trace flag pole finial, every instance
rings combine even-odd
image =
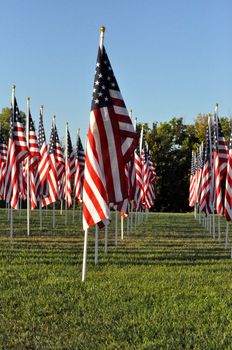
[[[102,26],[100,28],[100,41],[99,45],[101,50],[102,51],[104,43],[104,36],[105,28],[106,27]]]

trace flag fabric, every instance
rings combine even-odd
[[[219,161],[219,165],[220,175],[222,178],[225,173],[226,175],[227,168],[228,152],[228,148],[227,143],[225,139],[224,134],[222,130],[221,124],[218,117],[218,122],[216,126],[218,130],[217,141],[218,153]],[[216,121],[215,122],[216,124]]]
[[[230,139],[228,155],[227,170],[226,175],[225,192],[224,211],[224,216],[225,216],[227,221],[231,221],[232,219],[232,126],[231,128]]]
[[[218,140],[217,133],[217,125],[215,125],[214,130],[214,134],[213,153],[213,159],[214,175],[215,187],[215,191],[216,211],[218,215],[222,215],[223,213],[223,203],[222,198],[221,179],[221,170],[219,154]]]
[[[136,134],[121,94],[109,60],[104,47],[99,47],[94,84],[93,96],[87,142],[83,189],[83,228],[86,229],[91,226],[109,219],[110,214],[109,210],[110,202],[116,205],[121,203],[126,199],[128,194],[125,173],[125,165],[130,159],[136,145]]]
[[[26,141],[22,119],[18,107],[16,98],[14,98],[14,105],[12,109],[12,115],[10,123],[9,137],[7,157],[6,165],[5,188],[5,193],[4,195],[6,202],[11,204],[12,208],[17,209],[19,208],[19,164],[27,157],[29,152]]]
[[[57,173],[59,185],[61,188],[62,183],[62,179],[65,169],[65,162],[63,154],[63,151],[60,142],[57,130],[56,125],[54,125],[55,143],[55,156],[57,169]]]
[[[142,203],[144,208],[151,208],[154,203],[155,198],[155,194],[153,189],[152,186],[151,179],[151,175],[153,176],[151,173],[148,161],[148,151],[146,142],[143,142],[143,145],[141,153],[142,174],[143,186],[143,192]]]
[[[204,151],[203,168],[202,173],[201,192],[200,190],[201,196],[200,194],[199,210],[200,212],[204,212],[207,214],[209,214],[213,212],[213,203],[211,203],[210,198],[213,196],[210,196],[210,191],[212,187],[211,184],[212,179],[211,174],[210,150],[209,136],[209,128],[207,125],[206,134],[206,138]]]
[[[85,154],[81,140],[80,136],[78,135],[77,141],[76,152],[75,166],[74,185],[74,195],[78,203],[82,202],[83,188],[84,169],[85,165]]]
[[[134,159],[136,178],[136,186],[134,200],[134,206],[136,209],[136,211],[142,209],[142,200],[144,196],[143,191],[144,193],[143,179],[142,168],[142,164],[140,154],[139,147],[137,147],[134,153]]]
[[[201,186],[202,178],[203,160],[203,156],[202,158],[203,152],[203,143],[202,143],[198,150],[196,154],[196,172],[195,177],[196,175],[195,186],[195,202],[198,206],[199,205],[200,197]]]
[[[4,195],[5,179],[6,168],[7,152],[7,145],[2,133],[2,129],[0,125],[0,199],[4,199]]]
[[[66,142],[66,156],[65,167],[65,171],[64,194],[64,198],[67,203],[67,207],[69,208],[71,206],[72,202],[72,187],[71,182],[72,174],[74,174],[75,166],[75,156],[73,150],[70,134],[68,129],[67,127]]]
[[[56,149],[57,135],[57,131],[54,123],[53,122],[52,126],[50,138],[49,143],[49,152],[50,166],[47,179],[48,183],[48,196],[42,198],[42,206],[48,205],[55,202],[59,199],[59,185],[58,180],[57,165],[57,161],[56,157],[57,153]]]
[[[42,111],[40,110],[39,120],[38,137],[38,143],[40,150],[40,159],[38,163],[38,168],[36,176],[36,186],[37,200],[39,200],[43,197],[49,196],[48,195],[48,182],[47,180],[50,167],[50,158],[47,145],[46,142],[45,129],[44,131],[43,118]]]
[[[29,158],[28,156],[27,160],[29,163],[29,179],[30,191],[28,188],[30,195],[30,199],[31,209],[35,209],[37,206],[37,199],[36,182],[36,178],[38,163],[40,159],[40,150],[36,134],[35,129],[34,123],[31,116],[30,109],[29,112]]]
[[[195,153],[193,152],[192,151],[191,166],[190,182],[189,189],[189,206],[192,207],[195,205],[195,193],[196,175],[195,157]]]

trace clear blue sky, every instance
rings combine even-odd
[[[16,83],[16,94],[20,109],[26,110],[26,97],[30,95],[32,114],[37,126],[39,106],[43,103],[45,107],[45,126],[49,137],[52,114],[56,114],[58,129],[61,139],[64,135],[65,121],[69,122],[73,142],[76,128],[80,127],[83,139],[88,128],[92,89],[99,37],[99,29],[102,24],[106,27],[105,46],[128,109],[133,108],[133,113],[140,122],[166,121],[175,116],[183,116],[186,123],[191,123],[199,112],[205,113],[213,112],[215,102],[219,102],[219,114],[227,116],[232,116],[232,23],[231,19],[232,7],[232,0],[119,0],[115,1],[109,0],[2,0],[0,14],[0,108],[10,105],[12,84]]]

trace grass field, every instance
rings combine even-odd
[[[224,244],[217,241],[194,219],[192,214],[150,214],[148,220],[115,247],[114,242],[114,222],[110,226],[109,254],[104,255],[104,232],[100,233],[99,258],[99,265],[94,267],[94,233],[90,233],[88,253],[88,265],[87,282],[81,283],[83,236],[80,230],[80,225],[71,223],[71,212],[68,226],[64,226],[64,216],[57,215],[57,229],[51,229],[51,213],[44,217],[44,229],[39,231],[37,212],[32,215],[32,236],[26,237],[26,228],[25,213],[15,215],[15,236],[12,243],[9,239],[9,226],[5,210],[1,210],[0,233],[0,349],[8,350],[43,349],[162,349],[176,350],[183,349],[200,349],[205,350],[232,349],[232,261],[229,250],[224,250]]]

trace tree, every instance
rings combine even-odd
[[[1,113],[0,114],[0,123],[2,128],[3,134],[6,140],[8,139],[9,128],[10,124],[11,113],[11,109],[7,107],[3,108]]]

